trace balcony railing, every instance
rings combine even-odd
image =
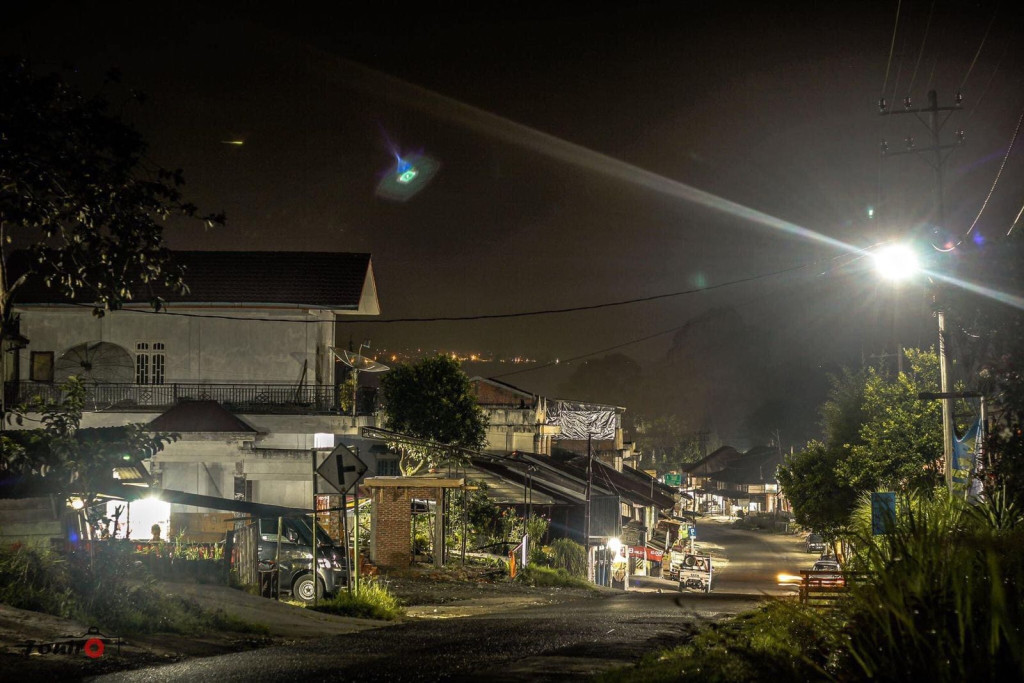
[[[327,385],[254,384],[184,383],[172,383],[159,385],[113,384],[86,384],[86,411],[140,411],[151,412],[168,408],[180,402],[190,400],[214,400],[233,412],[256,413],[339,414],[342,410],[336,387]],[[46,401],[59,401],[62,396],[60,385],[25,381],[5,383],[6,402],[9,407],[27,403],[38,397]],[[373,415],[376,389],[364,387],[359,390],[357,398],[357,415]],[[350,407],[344,413],[351,414]]]

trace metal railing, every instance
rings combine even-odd
[[[150,411],[168,408],[180,402],[190,400],[213,400],[236,412],[259,413],[341,413],[340,397],[335,387],[328,385],[303,385],[268,383],[239,384],[203,383],[171,383],[167,384],[86,384],[86,411]],[[25,381],[5,383],[6,402],[9,406],[25,404],[37,398],[47,401],[58,401],[63,397],[60,385]],[[368,387],[360,389],[357,398],[358,415],[373,414],[375,390]]]

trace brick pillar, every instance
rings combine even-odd
[[[403,486],[373,489],[373,504],[376,515],[373,562],[381,567],[408,567],[411,561],[411,508],[412,490]]]

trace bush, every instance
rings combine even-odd
[[[515,580],[536,587],[563,587],[595,589],[594,585],[584,579],[569,574],[566,570],[561,568],[555,569],[547,567],[533,566],[528,566],[517,572]]]
[[[680,681],[727,683],[738,681],[776,683],[780,681],[807,681],[828,679],[825,668],[832,642],[819,634],[819,621],[829,617],[782,601],[775,601],[755,611],[743,614],[732,620],[704,627],[685,645],[646,656],[638,666],[612,671],[600,678],[605,681],[633,681],[645,683]]]
[[[340,591],[328,601],[310,609],[327,613],[351,617],[384,620],[395,620],[406,614],[396,598],[378,580],[368,579],[361,579],[358,594],[351,594],[346,590]]]
[[[887,535],[873,536],[870,529],[870,500],[863,500],[854,517],[860,529],[854,533],[852,567],[869,573],[871,580],[852,588],[850,598],[840,607],[845,624],[836,632],[849,642],[842,652],[848,669],[881,680],[926,680],[930,681],[999,680],[1024,676],[1024,515],[998,495],[974,505],[941,489],[933,494],[905,497],[898,506],[896,523]]]
[[[162,632],[192,634],[220,630],[254,633],[268,633],[266,626],[241,621],[220,611],[210,612],[195,601],[165,594],[158,589],[156,581],[126,545],[110,544],[98,549],[94,559],[82,552],[65,558],[53,553],[25,547],[14,547],[0,551],[0,603],[74,619],[121,635]]]
[[[68,563],[54,553],[17,544],[0,549],[0,602],[17,608],[42,612],[61,617],[70,617],[75,608]]]
[[[551,566],[557,569],[563,569],[571,576],[582,578],[586,577],[587,571],[587,560],[585,547],[571,539],[563,538],[553,541],[550,547],[552,554]]]

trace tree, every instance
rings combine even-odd
[[[890,490],[902,491],[929,490],[940,483],[941,471],[939,465],[943,450],[941,408],[939,402],[919,400],[918,394],[925,391],[937,391],[939,374],[937,353],[907,348],[905,354],[911,369],[890,379],[870,367],[864,380],[863,401],[860,410],[863,421],[858,432],[859,442],[848,446],[847,455],[839,465],[840,473],[853,488],[859,491]]]
[[[800,524],[815,530],[829,538],[835,538],[845,529],[856,506],[858,495],[856,490],[839,476],[837,470],[842,457],[842,450],[831,448],[820,442],[811,442],[805,450],[787,457],[783,466],[779,468],[777,475],[779,483],[793,507],[795,520]]]
[[[34,484],[43,484],[42,489],[66,498],[73,494],[83,499],[87,515],[97,495],[112,479],[112,470],[117,467],[133,467],[145,471],[142,460],[153,457],[178,435],[146,433],[139,424],[115,427],[81,428],[80,424],[85,403],[85,388],[79,378],[73,377],[61,386],[61,399],[57,401],[43,401],[38,399],[20,411],[40,414],[40,428],[0,432],[0,481],[9,494],[23,488],[30,490]]]
[[[905,353],[911,370],[892,377],[873,367],[857,372],[846,370],[834,378],[828,399],[821,409],[825,443],[811,442],[804,451],[788,457],[779,472],[780,485],[792,504],[797,521],[834,537],[847,527],[858,496],[862,493],[881,490],[910,491],[929,491],[941,482],[937,463],[942,454],[941,407],[935,402],[919,400],[918,394],[923,391],[935,391],[938,386],[938,357],[934,352],[907,349]]]
[[[636,416],[634,423],[635,438],[643,457],[642,462],[646,465],[660,470],[677,469],[688,463],[696,462],[704,455],[700,436],[684,422],[674,415],[668,415],[647,419]]]
[[[486,418],[477,403],[467,376],[461,369],[457,361],[447,356],[439,355],[411,364],[397,366],[382,376],[379,392],[384,413],[384,425],[386,429],[414,438],[419,441],[396,441],[393,445],[401,451],[400,468],[404,476],[410,476],[423,468],[462,463],[466,460],[465,449],[481,449],[486,442]]]
[[[108,113],[108,102],[97,96],[85,96],[55,75],[36,76],[26,61],[0,60],[0,350],[16,330],[10,309],[18,290],[31,278],[41,278],[48,288],[92,306],[97,316],[133,300],[147,300],[159,309],[158,286],[181,292],[187,291],[181,269],[172,264],[171,255],[163,241],[162,224],[174,216],[199,217],[197,208],[184,200],[180,189],[184,182],[182,172],[154,166],[145,157],[147,147],[141,135],[118,117]],[[16,272],[11,272],[11,249],[27,250]],[[223,223],[223,215],[203,216],[207,225]],[[108,86],[117,81],[116,73],[108,77]]]

